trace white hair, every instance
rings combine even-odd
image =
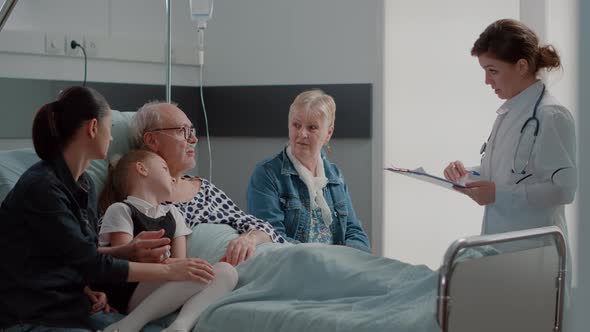
[[[155,100],[157,101],[151,101],[140,107],[129,122],[129,132],[128,136],[130,149],[139,149],[144,148],[144,135],[147,131],[158,128],[161,124],[161,116],[158,108],[160,105],[167,104],[166,102]],[[177,106],[174,102],[171,104]]]

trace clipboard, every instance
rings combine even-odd
[[[462,188],[466,188],[465,183],[455,182],[444,178],[429,174],[421,167],[413,170],[395,167],[391,166],[393,167],[384,168],[384,170],[407,176],[412,178],[453,190],[453,186]]]

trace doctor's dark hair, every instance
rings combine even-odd
[[[502,19],[492,23],[483,31],[475,42],[471,50],[471,56],[479,56],[486,53],[495,58],[509,63],[514,64],[521,59],[527,60],[531,74],[535,74],[541,69],[545,68],[548,70],[556,69],[561,67],[561,60],[555,48],[551,45],[540,46],[538,38],[534,31],[519,21],[512,19]]]
[[[99,120],[109,114],[110,106],[104,97],[99,93],[91,88],[75,86],[65,89],[59,95],[56,101],[43,105],[36,113],[33,120],[32,133],[33,144],[36,152],[39,157],[44,160],[54,159],[62,153],[64,148],[71,142],[76,132],[82,125],[84,121],[94,119]]]

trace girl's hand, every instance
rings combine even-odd
[[[480,205],[486,205],[494,203],[496,198],[496,190],[495,183],[490,181],[479,181],[475,182],[465,183],[466,188],[453,187],[454,189],[468,196]]]

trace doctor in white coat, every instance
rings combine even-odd
[[[469,177],[466,189],[456,188],[485,208],[482,230],[482,234],[491,234],[554,225],[558,226],[567,234],[564,205],[573,201],[577,186],[575,125],[571,113],[551,96],[546,86],[536,75],[543,69],[549,70],[561,67],[559,56],[552,46],[540,46],[536,34],[518,20],[504,19],[493,23],[481,34],[471,50],[471,54],[477,57],[485,73],[485,83],[492,88],[499,98],[507,101],[497,110],[497,117],[489,137],[481,149],[482,157],[480,166],[474,169],[480,176],[472,176],[459,161],[451,162],[444,170],[445,178],[456,181]]]

